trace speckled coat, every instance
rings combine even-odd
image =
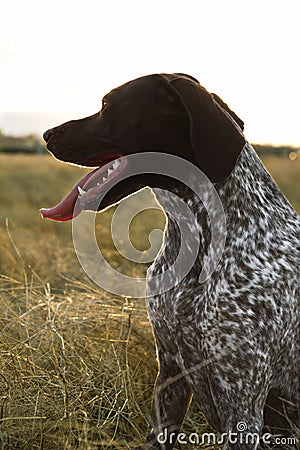
[[[173,219],[169,217],[165,233],[164,245],[148,273],[147,306],[156,341],[160,369],[154,397],[151,430],[147,441],[157,447],[156,435],[167,427],[168,433],[178,431],[192,394],[210,423],[221,433],[231,430],[239,431],[239,423],[245,423],[248,432],[262,433],[264,413],[265,421],[273,430],[278,421],[275,412],[264,404],[269,397],[270,406],[278,407],[278,396],[282,396],[299,405],[300,397],[299,371],[300,367],[299,313],[299,218],[264,168],[252,147],[248,143],[244,148],[238,163],[228,180],[215,186],[224,208],[227,231],[225,249],[215,272],[205,283],[199,284],[198,279],[203,259],[207,253],[210,237],[206,214],[202,203],[195,194],[190,194],[185,190],[175,192],[188,204],[197,220],[197,226],[200,239],[200,249],[196,263],[190,273],[170,291],[152,296],[151,291],[158,289],[151,277],[161,273],[172,264],[180,246],[180,237]],[[154,190],[158,201],[164,208],[169,200],[166,191]],[[256,445],[232,445],[227,448],[255,449]],[[287,424],[279,423],[279,432],[283,432]],[[297,413],[294,409],[291,416],[297,421]],[[173,442],[167,442],[164,447],[171,448]],[[193,234],[189,238],[193,244]]]

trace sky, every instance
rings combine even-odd
[[[34,133],[40,135],[45,130],[67,120],[79,118],[92,114],[100,109],[102,96],[116,86],[142,75],[164,72],[184,72],[197,78],[206,89],[219,95],[245,122],[245,133],[248,140],[257,143],[300,145],[299,105],[300,101],[300,53],[299,0],[172,0],[97,0],[72,1],[66,0],[10,0],[3,3],[1,10],[0,43],[0,129],[11,134]]]

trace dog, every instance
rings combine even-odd
[[[61,161],[96,168],[80,180],[65,198],[56,207],[40,210],[43,217],[60,221],[70,220],[84,210],[100,211],[146,186],[151,187],[168,218],[162,248],[148,272],[147,307],[156,343],[159,367],[154,393],[151,421],[146,443],[140,449],[171,449],[174,445],[192,396],[209,422],[224,438],[224,449],[256,450],[263,430],[293,437],[299,421],[300,384],[299,291],[299,217],[278,188],[243,135],[243,122],[217,95],[207,92],[193,76],[177,73],[144,76],[116,88],[103,98],[101,111],[87,118],[68,122],[45,132],[43,136],[51,153]],[[199,275],[208,257],[212,223],[200,197],[181,181],[158,173],[146,173],[123,177],[130,164],[130,155],[140,154],[159,159],[161,154],[180,158],[200,170],[213,186],[221,202],[226,220],[224,249],[214,270],[204,282],[199,283]],[[189,239],[199,235],[199,245],[194,265],[183,278],[177,280],[173,264],[180,245],[180,233],[172,215],[168,193],[176,194],[193,213],[195,226],[191,226]],[[168,291],[160,292],[156,279],[168,268],[176,281]],[[297,448],[283,445],[277,448]]]

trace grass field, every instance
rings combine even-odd
[[[153,385],[157,370],[154,345],[143,299],[121,298],[103,291],[89,280],[80,266],[74,252],[70,223],[58,223],[42,220],[38,211],[40,207],[53,205],[60,200],[67,190],[82,174],[82,169],[61,164],[47,156],[0,155],[0,352],[0,449],[36,449],[57,450],[78,448],[87,450],[127,448],[143,440],[148,426]],[[300,180],[300,160],[293,161],[270,157],[264,161],[268,169],[293,205],[300,211],[300,201],[297,188]],[[112,209],[97,217],[96,228],[103,253],[113,266],[130,275],[144,274],[147,266],[131,263],[120,257],[113,246],[109,231]],[[133,243],[141,250],[148,248],[148,233],[154,228],[163,227],[164,219],[160,211],[151,211],[136,218],[132,232]],[[200,434],[210,429],[192,403],[183,427],[185,433],[194,432]],[[149,191],[142,193],[136,201],[144,204],[152,199]]]

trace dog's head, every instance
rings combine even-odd
[[[124,178],[131,160],[125,157],[136,153],[151,152],[164,153],[181,157],[199,167],[212,182],[223,182],[228,178],[234,168],[245,142],[242,132],[243,123],[219,97],[206,91],[195,78],[182,74],[156,74],[139,78],[114,89],[103,98],[101,111],[92,116],[79,120],[71,121],[45,132],[44,137],[49,151],[58,159],[69,163],[96,168],[80,180],[61,203],[54,208],[41,210],[41,216],[60,221],[69,220],[79,213],[81,209],[100,210],[112,204],[145,186],[170,188],[177,182],[155,174],[142,174]],[[104,190],[108,191],[99,207],[99,200]],[[79,206],[74,210],[75,203]]]

